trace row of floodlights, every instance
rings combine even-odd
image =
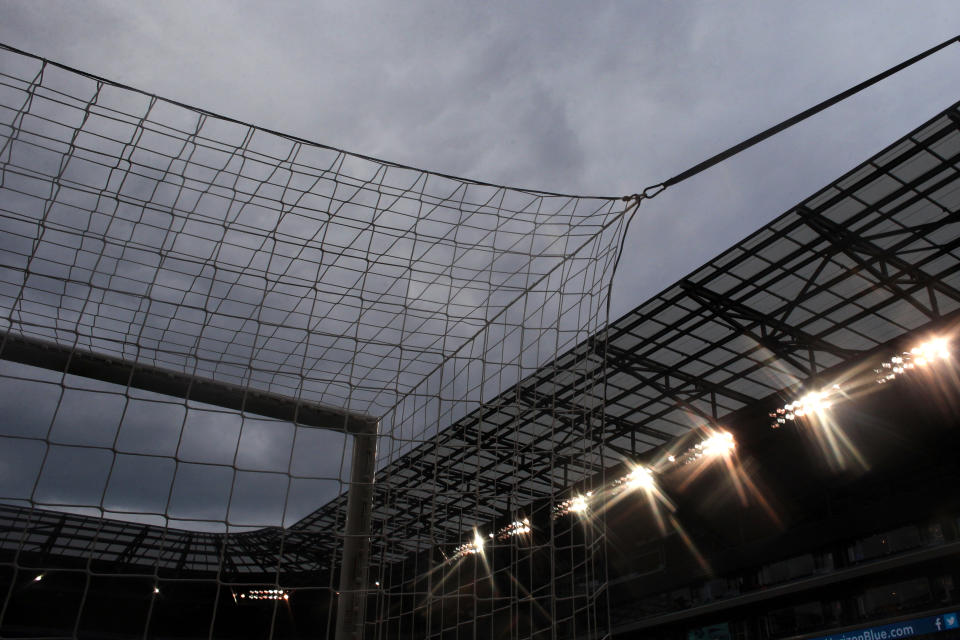
[[[715,458],[731,454],[736,447],[734,436],[727,431],[714,431],[707,437],[694,444],[681,454],[668,456],[667,461],[676,465],[690,464],[704,458]],[[647,467],[635,466],[625,475],[612,482],[608,488],[609,492],[617,493],[640,490],[651,491],[655,490],[657,485],[654,471]],[[553,514],[554,519],[570,514],[581,514],[589,510],[591,499],[595,496],[593,491],[582,494],[577,494],[563,501],[554,507]]]
[[[679,456],[669,456],[669,462],[679,464],[688,464],[704,457],[717,457],[730,454],[736,446],[733,435],[724,431],[715,431],[709,436],[696,443]],[[636,465],[625,475],[613,481],[607,488],[608,492],[617,493],[639,490],[653,491],[656,487],[656,480],[652,469]],[[568,497],[553,507],[552,518],[556,519],[571,514],[585,514],[590,508],[590,503],[597,494],[594,490]],[[514,521],[494,533],[489,533],[488,538],[502,541],[515,537],[529,534],[533,531],[529,518],[522,518]],[[485,543],[485,537],[475,530],[473,540],[459,545],[450,557],[451,560],[482,553]]]
[[[880,368],[874,370],[877,383],[884,383],[917,368],[932,366],[950,359],[950,345],[946,338],[935,338],[882,362]],[[810,392],[770,413],[772,420],[771,426],[775,428],[808,415],[813,415],[828,410],[837,402],[848,396],[838,383],[827,388]],[[721,430],[716,430],[678,455],[669,455],[666,460],[674,465],[688,465],[704,458],[717,458],[730,455],[737,446],[734,437],[731,433]],[[625,475],[612,482],[606,491],[616,493],[638,490],[655,491],[657,486],[653,469],[636,465]],[[590,508],[591,500],[596,496],[593,491],[570,496],[554,506],[552,516],[554,520],[570,514],[585,514]],[[532,529],[529,519],[525,518],[513,522],[494,533],[489,533],[489,538],[500,540],[531,533]],[[457,547],[451,559],[455,559],[482,553],[485,540],[479,532],[474,531],[474,539]]]
[[[884,384],[917,368],[930,367],[950,359],[950,342],[945,338],[934,338],[883,361],[878,369],[874,369],[877,383]],[[838,383],[827,388],[810,392],[798,399],[788,403],[770,413],[771,427],[776,428],[792,421],[828,410],[837,402],[848,396]],[[715,431],[680,454],[667,456],[667,461],[676,465],[691,464],[703,458],[713,458],[729,455],[737,446],[732,433],[722,431]],[[615,492],[641,490],[651,491],[657,488],[653,470],[646,467],[635,467],[624,476],[616,480],[608,487],[608,491]],[[593,491],[570,496],[553,507],[553,520],[571,514],[583,514],[590,509],[590,502],[594,495]],[[513,522],[488,537],[503,540],[520,535],[528,534],[532,531],[529,520],[525,518]],[[461,558],[483,552],[484,537],[475,531],[473,540],[456,547],[453,558]]]
[[[916,370],[933,367],[950,359],[950,346],[947,338],[935,338],[886,359],[873,371],[876,384],[885,384]],[[772,428],[778,428],[803,417],[824,412],[843,399],[849,397],[846,387],[854,387],[858,383],[855,379],[843,385],[835,384],[827,388],[811,392],[794,401],[787,403],[769,414]]]
[[[239,594],[239,599],[250,601],[269,600],[289,600],[289,592],[281,589],[251,589]]]
[[[488,538],[504,541],[513,537],[527,535],[532,532],[532,526],[529,518],[524,518],[514,521],[494,532],[488,534]],[[452,558],[455,559],[476,554],[482,551],[485,541],[481,535],[475,532],[475,535],[472,541],[462,544],[455,549]]]
[[[238,595],[234,593],[235,600],[238,598],[247,601],[270,600],[289,600],[289,592],[285,590],[273,588],[274,589],[251,589]],[[33,582],[38,583],[44,579],[45,574],[40,573],[33,578]],[[154,595],[159,595],[160,591],[159,586],[155,586],[151,589]],[[378,587],[380,582],[377,582]]]

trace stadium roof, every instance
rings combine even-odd
[[[541,369],[379,471],[374,511],[375,538],[375,559],[396,560],[424,545],[417,531],[428,526],[452,543],[477,523],[461,521],[463,513],[487,514],[492,522],[525,505],[510,503],[520,495],[531,503],[563,495],[570,487],[615,463],[584,452],[583,439],[605,444],[617,460],[638,456],[692,430],[858,358],[884,344],[949,317],[960,308],[960,105],[956,104],[700,268]],[[5,506],[0,512],[2,549],[126,562],[137,558],[165,569],[215,570],[223,548],[220,534],[199,534]],[[324,552],[337,547],[333,534],[317,540],[315,534],[340,531],[347,496],[338,497],[283,533],[277,529],[230,535],[227,545],[235,570],[257,572],[278,567],[278,538],[313,534],[308,558],[285,543],[284,570],[322,568]],[[603,424],[598,424],[600,406],[606,408]],[[504,488],[493,496],[489,487]]]

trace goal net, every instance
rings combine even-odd
[[[604,469],[602,345],[593,337],[606,323],[607,296],[628,206],[617,198],[588,198],[495,186],[376,160],[217,116],[9,49],[0,51],[0,517],[0,634],[4,637],[133,637],[600,638],[606,629],[603,522],[565,517]]]

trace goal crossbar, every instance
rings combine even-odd
[[[369,415],[296,399],[281,394],[263,391],[116,357],[8,332],[0,332],[0,359],[184,399],[274,419],[294,422],[301,426],[319,428],[351,434],[371,434],[377,431],[377,419]]]

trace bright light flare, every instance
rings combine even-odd
[[[652,471],[645,467],[635,467],[624,479],[624,483],[628,489],[634,490],[638,489],[651,490],[655,487],[655,480]]]
[[[655,474],[653,469],[643,466],[637,466],[629,463],[629,472],[615,481],[609,491],[615,496],[605,504],[606,509],[628,498],[631,504],[636,507],[635,498],[640,497],[640,504],[647,504],[661,532],[666,536],[666,530],[662,513],[664,511],[674,512],[676,508],[674,504],[658,485]]]
[[[949,338],[935,337],[898,354],[893,355],[880,362],[879,366],[873,369],[874,379],[877,384],[886,384],[919,369],[929,369],[935,365],[945,362],[951,358],[951,348]],[[845,390],[835,383],[832,387],[810,392],[799,399],[784,405],[769,414],[772,428],[778,428],[807,416],[815,415],[822,421],[826,418],[825,413],[836,403],[850,397],[865,388],[866,379],[854,378],[844,382]]]
[[[32,580],[35,582],[40,582],[44,578],[44,574],[39,574]]]
[[[554,508],[553,518],[556,519],[570,513],[574,513],[582,516],[588,510],[590,498],[593,496],[593,492],[591,491],[584,494],[578,494],[557,504]]]
[[[452,557],[454,559],[459,559],[471,555],[482,554],[485,541],[481,534],[478,531],[474,530],[474,537],[472,541],[462,544],[456,548]]]
[[[714,458],[728,456],[736,447],[736,443],[732,434],[725,431],[706,428],[707,436],[677,456],[671,456],[667,459],[678,465],[688,465],[704,458]]]
[[[946,360],[950,359],[949,343],[947,339],[941,337],[932,339],[915,347],[910,350],[910,355],[912,355],[917,365],[922,366],[935,363],[939,360]]]
[[[801,406],[803,411],[808,412],[820,412],[829,409],[833,404],[828,395],[822,391],[818,391],[805,395],[800,401]]]
[[[736,443],[732,434],[728,432],[721,431],[707,438],[700,443],[699,448],[704,456],[715,457],[729,455],[736,447]]]
[[[570,512],[577,513],[581,513],[586,511],[588,507],[588,501],[586,497],[582,495],[578,495],[573,498],[569,507]]]
[[[881,363],[881,367],[875,370],[877,383],[882,384],[892,381],[913,369],[920,368],[928,368],[951,359],[950,344],[947,338],[937,337],[920,344],[901,354],[892,357]]]
[[[795,421],[805,416],[816,415],[820,416],[833,407],[836,401],[845,395],[839,384],[835,384],[831,387],[809,392],[797,400],[786,404],[770,414],[772,428],[777,428],[784,425],[789,421]]]

